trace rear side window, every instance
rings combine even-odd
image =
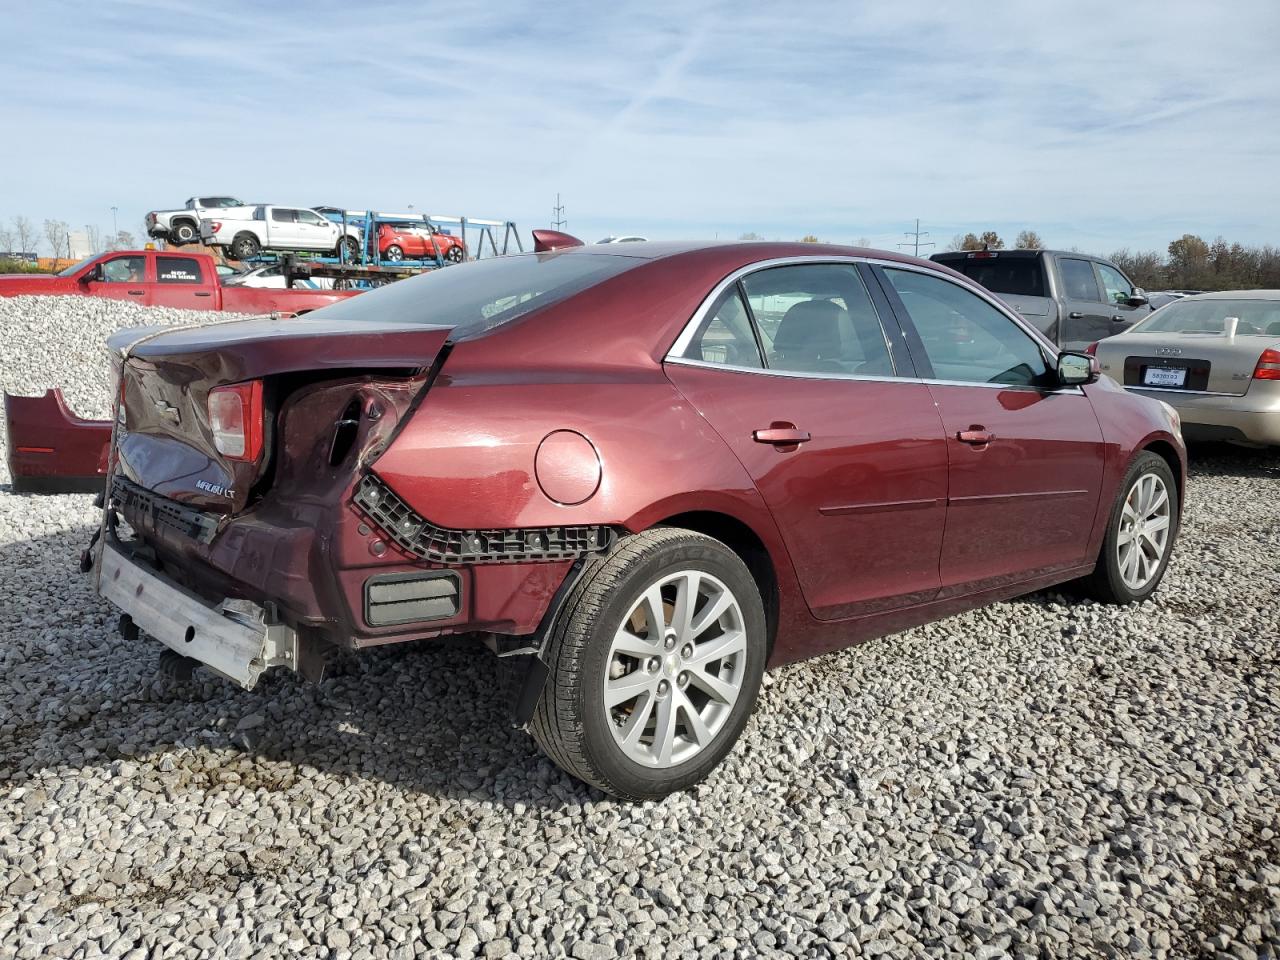
[[[1097,301],[1101,300],[1091,261],[1070,258],[1059,258],[1058,263],[1064,286],[1064,294],[1066,298],[1076,300]]]
[[[946,260],[945,265],[957,270],[992,292],[1011,295],[1046,297],[1043,266],[1040,258],[1022,257],[997,257],[991,258],[977,258],[960,261]]]
[[[160,256],[157,260],[157,279],[160,283],[183,284],[200,284],[202,280],[201,270],[199,262],[192,258]]]
[[[371,321],[413,322],[454,327],[453,340],[482,333],[562,300],[647,262],[642,258],[600,254],[556,252],[507,256],[456,265],[397,282],[326,307],[309,315],[354,322]]]
[[[1044,356],[1036,342],[1012,320],[976,294],[948,280],[911,271],[886,269],[885,273],[893,285],[919,334],[936,379],[969,383],[990,383],[1038,387],[1046,381],[1048,369]]]
[[[277,208],[272,208],[271,213],[271,220],[274,222],[284,222],[289,223],[296,222],[297,217],[295,211],[291,209]]]
[[[894,370],[880,320],[855,267],[845,264],[808,264],[770,268],[748,275],[741,283],[758,326],[768,368],[781,371],[872,376],[894,376]]]
[[[750,318],[736,283],[723,293],[718,302],[702,322],[699,329],[683,354],[684,358],[737,367],[762,368],[763,363]]]

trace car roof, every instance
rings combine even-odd
[[[577,255],[618,256],[649,260],[656,260],[686,254],[704,252],[722,255],[725,260],[740,260],[743,264],[779,258],[810,257],[868,258],[924,265],[933,270],[939,270],[939,264],[898,252],[834,244],[793,241],[712,241],[646,240],[629,242],[620,245],[616,243],[596,243],[564,248],[556,252]]]
[[[1181,302],[1209,300],[1280,300],[1280,290],[1256,289],[1252,290],[1218,291],[1198,294],[1182,298]]]
[[[1001,257],[1013,257],[1028,258],[1046,254],[1070,258],[1098,261],[1110,263],[1108,259],[1102,256],[1074,251],[1043,249],[998,249],[988,251],[978,250],[944,251],[930,255],[930,259],[939,261],[943,258],[959,259],[967,258],[971,255],[983,253],[995,254]]]

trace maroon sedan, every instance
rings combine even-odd
[[[1177,532],[1186,459],[1175,412],[1099,378],[1088,356],[1060,352],[996,298],[944,266],[892,254],[818,244],[631,244],[561,249],[473,263],[394,284],[296,320],[263,319],[116,337],[122,380],[97,574],[100,592],[125,611],[124,632],[144,630],[171,648],[170,665],[205,664],[247,687],[273,665],[316,677],[331,651],[461,633],[482,635],[509,669],[515,718],[566,771],[620,798],[655,798],[702,780],[731,749],[753,708],[764,669],[1066,581],[1078,581],[1098,599],[1118,604],[1146,599],[1161,581]]]

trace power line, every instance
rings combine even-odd
[[[553,209],[553,216],[552,227],[557,230],[562,230],[567,225],[567,221],[564,217],[565,208],[561,202],[561,197],[557,192],[555,205]]]
[[[919,256],[920,247],[936,246],[933,241],[922,241],[922,237],[929,237],[931,233],[920,231],[920,218],[915,218],[915,231],[904,231],[904,235],[909,239],[896,245],[900,247],[912,247],[914,256]]]

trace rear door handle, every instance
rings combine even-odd
[[[197,297],[210,297],[212,292],[208,291],[196,291],[194,295]]]
[[[1084,319],[1084,314],[1080,312],[1073,311],[1068,314],[1069,319]]]
[[[145,290],[128,290],[127,293],[132,296],[141,296],[145,295]]]
[[[962,430],[957,433],[956,438],[961,442],[979,446],[988,444],[995,439],[995,435],[979,425],[975,425],[966,430]]]
[[[755,442],[777,445],[793,445],[809,441],[811,437],[809,432],[798,429],[793,426],[784,427],[780,426],[773,426],[769,428],[753,430],[752,438]]]

